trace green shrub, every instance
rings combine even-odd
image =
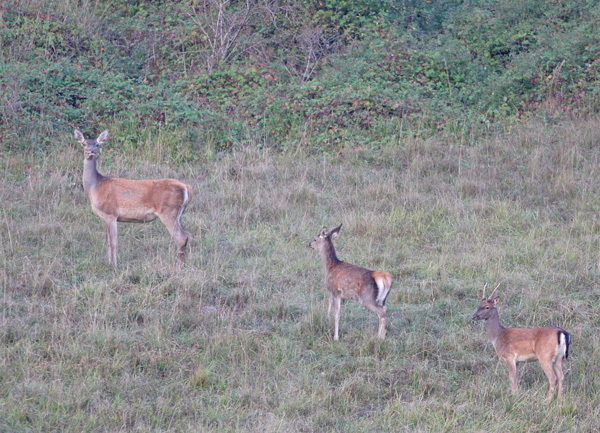
[[[250,139],[267,146],[284,147],[300,145],[319,150],[356,145],[378,146],[397,130],[409,128],[421,135],[444,133],[453,135],[505,125],[536,114],[552,120],[566,113],[581,115],[596,112],[600,107],[598,81],[600,77],[600,5],[586,0],[559,2],[470,0],[442,1],[329,0],[294,3],[278,0],[253,5],[255,13],[236,43],[235,54],[208,67],[212,49],[205,31],[193,15],[198,2],[102,1],[94,5],[67,0],[33,0],[27,3],[13,1],[2,9],[0,24],[0,135],[11,138],[3,141],[3,147],[18,148],[16,136],[26,128],[62,131],[77,126],[92,130],[114,122],[153,128],[186,127],[213,144],[216,152],[243,144]]]

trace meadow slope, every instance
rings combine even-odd
[[[191,238],[185,271],[174,275],[175,246],[162,224],[119,224],[119,269],[114,273],[106,262],[103,223],[93,215],[81,185],[82,151],[70,134],[52,138],[47,152],[7,153],[0,157],[0,256],[2,261],[0,335],[0,431],[80,432],[84,431],[333,432],[404,431],[409,432],[591,432],[600,430],[599,258],[600,248],[600,119],[549,124],[531,122],[496,136],[479,139],[403,138],[379,149],[353,147],[317,156],[299,148],[280,153],[247,145],[199,161],[173,165],[166,136],[151,136],[136,149],[123,149],[118,132],[98,156],[100,172],[132,178],[175,177],[191,185],[195,194],[182,220]],[[570,332],[573,340],[566,370],[565,399],[543,405],[547,382],[537,363],[522,366],[518,395],[510,396],[505,365],[498,360],[483,328],[470,322],[485,283],[499,285],[501,321],[508,326],[560,325]],[[343,303],[339,342],[333,342],[319,256],[306,246],[324,225],[330,228],[344,224],[335,246],[341,260],[390,272],[396,277],[388,299],[389,331],[384,343],[376,339],[377,317],[352,301]]]

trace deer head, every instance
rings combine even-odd
[[[74,133],[76,140],[82,144],[84,151],[84,156],[86,160],[90,160],[95,157],[98,150],[107,140],[109,135],[108,130],[103,131],[96,140],[90,139],[86,139],[81,132],[76,128]]]
[[[341,229],[342,225],[341,223],[338,227],[332,230],[328,233],[326,228],[322,229],[319,235],[317,235],[314,239],[309,245],[309,247],[318,251],[322,251],[325,246],[331,245],[332,241],[339,233]]]
[[[492,315],[493,310],[496,309],[499,302],[499,297],[495,293],[498,288],[500,284],[498,284],[488,299],[485,295],[485,286],[484,288],[483,297],[475,313],[472,317],[472,320],[488,320]]]

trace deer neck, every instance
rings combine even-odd
[[[96,158],[92,157],[91,159],[84,158],[83,182],[83,186],[86,193],[89,194],[93,191],[98,183],[103,177],[96,169]]]
[[[323,266],[325,274],[327,274],[330,268],[336,264],[340,262],[336,255],[334,247],[332,242],[328,242],[324,248],[320,252]]]
[[[500,324],[499,319],[499,315],[497,309],[493,308],[491,312],[491,316],[486,321],[486,329],[488,336],[495,348],[496,343],[501,333],[505,328]]]

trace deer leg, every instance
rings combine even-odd
[[[176,264],[176,268],[177,270],[181,270],[185,261],[186,249],[188,238],[182,230],[183,236],[181,237],[176,238],[176,242],[178,247],[177,259]]]
[[[507,363],[509,379],[511,392],[516,395],[518,389],[517,380],[518,371],[517,370],[517,364],[515,359],[511,359],[513,360],[508,360],[506,361]]]
[[[380,306],[372,303],[362,302],[361,300],[361,304],[371,311],[375,312],[379,316],[379,321],[378,338],[385,339],[386,333],[386,326],[387,322],[386,315],[386,310],[385,306]]]
[[[562,356],[559,356],[554,365],[554,371],[558,379],[558,399],[562,398],[563,388],[564,378],[564,374],[562,368]]]
[[[384,306],[377,306],[376,312],[378,315],[379,319],[379,323],[378,338],[383,339],[381,340],[385,339],[385,338],[387,332],[386,327],[387,323],[386,312],[386,307]]]
[[[176,267],[177,271],[182,269],[186,253],[186,249],[188,238],[180,223],[180,218],[183,212],[183,208],[181,208],[176,215],[166,215],[160,214],[158,215],[161,221],[165,226],[175,241],[178,249],[177,256]]]
[[[117,265],[117,218],[110,218],[105,220],[106,229],[107,254],[109,263],[116,269]]]
[[[379,320],[379,324],[378,337],[379,338],[383,340],[385,338],[387,331],[386,329],[387,321],[385,313],[385,307],[384,309],[383,316],[380,316]]]
[[[334,341],[338,341],[339,339],[339,322],[341,306],[341,298],[337,296],[332,295],[331,299],[333,303],[334,313]]]
[[[177,262],[176,269],[179,270],[183,267],[183,264],[185,259],[187,243],[188,243],[188,237],[183,228],[181,224],[181,217],[186,208],[189,198],[188,192],[186,188],[184,201],[180,208],[175,220],[177,231],[177,235],[174,237],[178,247]]]
[[[557,377],[555,373],[552,360],[550,360],[543,362],[540,359],[540,364],[547,378],[549,383],[549,387],[546,399],[546,403],[547,402],[551,401],[553,396],[557,380]]]

